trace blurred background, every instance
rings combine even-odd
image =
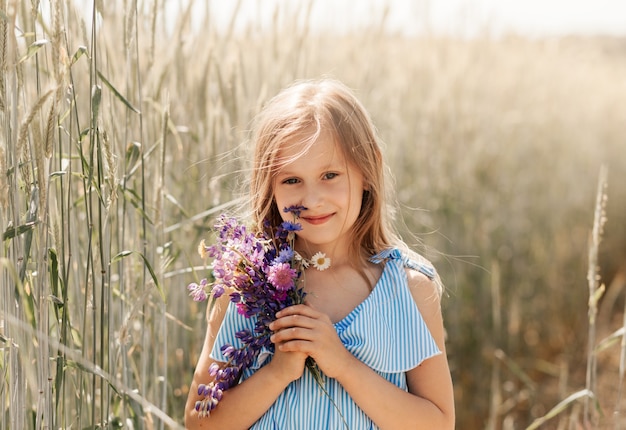
[[[474,36],[486,32],[495,35],[510,33],[533,37],[573,35],[604,35],[621,36],[626,33],[625,24],[626,5],[618,0],[578,1],[553,0],[549,2],[538,0],[519,1],[515,0],[442,0],[438,1],[420,0],[367,0],[359,2],[353,1],[316,0],[312,3],[307,0],[295,0],[287,2],[280,0],[244,0],[240,2],[218,2],[214,0],[206,2],[195,2],[193,6],[201,18],[209,7],[216,26],[223,30],[227,28],[234,11],[238,10],[236,22],[232,24],[235,31],[244,31],[251,25],[266,29],[272,26],[272,18],[277,6],[293,12],[305,8],[310,9],[306,19],[314,32],[329,31],[343,34],[380,25],[383,19],[386,33],[400,33],[405,36],[422,36],[428,33],[435,33],[439,35]],[[165,7],[175,14],[177,7],[174,2]],[[202,21],[198,19],[194,25]]]
[[[201,239],[210,240],[214,218],[238,199],[247,171],[248,134],[252,118],[266,100],[297,79],[332,76],[352,87],[374,118],[393,174],[401,211],[397,224],[406,240],[435,263],[447,287],[443,304],[459,429],[622,428],[626,261],[626,5],[619,1],[338,1],[322,0],[300,1],[32,1],[0,0],[0,228],[3,234],[0,315],[0,428],[175,428],[182,425],[183,408],[205,331],[205,307],[187,297],[186,285],[208,274],[195,249]]]

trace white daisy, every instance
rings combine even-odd
[[[311,263],[317,270],[321,271],[325,270],[329,268],[331,264],[331,259],[326,257],[325,253],[321,252],[316,252],[311,259]]]

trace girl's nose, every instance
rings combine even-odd
[[[323,200],[323,194],[319,187],[313,186],[307,186],[301,201],[301,205],[309,209],[314,208],[319,205],[320,205]]]

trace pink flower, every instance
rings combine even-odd
[[[247,317],[247,309],[246,305],[242,302],[238,302],[237,304],[236,302],[236,306],[238,313],[239,314]]]
[[[269,268],[268,279],[275,288],[280,291],[286,291],[294,287],[294,280],[297,275],[296,269],[291,268],[290,264],[286,263],[278,263],[270,266]]]

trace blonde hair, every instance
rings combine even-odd
[[[262,229],[264,221],[268,220],[271,225],[278,225],[282,220],[273,198],[273,179],[281,164],[278,155],[281,146],[297,137],[307,136],[301,141],[303,154],[322,132],[330,132],[337,143],[347,161],[360,171],[364,179],[365,187],[360,213],[352,229],[350,256],[356,267],[362,265],[368,257],[401,242],[392,227],[391,212],[387,203],[385,183],[386,170],[375,128],[368,113],[349,88],[336,80],[325,79],[310,81],[300,81],[282,91],[269,101],[257,117],[253,138],[254,148],[253,165],[250,181],[250,201],[253,221],[258,229]]]

